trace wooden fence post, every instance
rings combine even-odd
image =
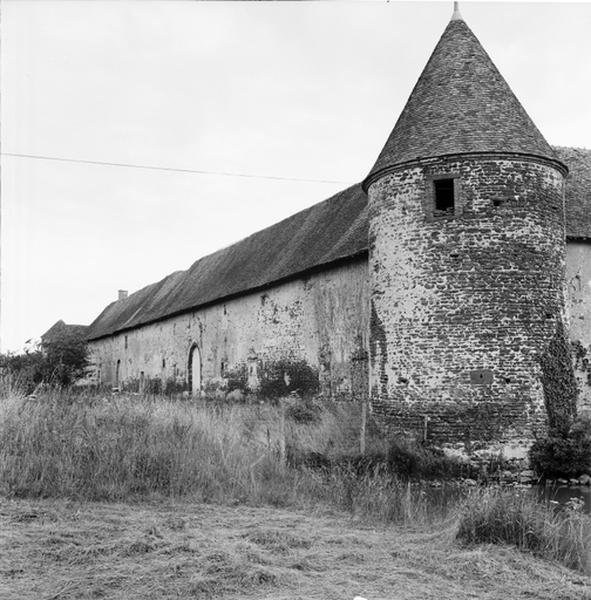
[[[361,407],[361,419],[360,442],[360,453],[362,456],[365,455],[366,449],[366,435],[367,413],[367,403],[366,399],[362,396]]]
[[[283,467],[286,461],[286,451],[285,428],[285,413],[286,407],[283,399],[279,399],[280,407],[279,442],[279,448],[280,462]]]

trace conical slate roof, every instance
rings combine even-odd
[[[463,20],[454,15],[427,63],[378,159],[364,183],[366,189],[377,174],[385,169],[422,158],[477,152],[503,152],[527,154],[557,160],[556,155],[521,105],[471,30]]]

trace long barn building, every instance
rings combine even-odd
[[[306,363],[318,376],[321,394],[341,398],[368,398],[375,417],[385,425],[439,442],[511,442],[527,440],[546,423],[543,363],[566,335],[573,343],[582,404],[591,404],[587,354],[591,347],[591,150],[551,147],[535,126],[466,23],[455,11],[366,180],[235,244],[196,261],[188,270],[177,272],[107,306],[87,330],[98,380],[113,387],[157,381],[163,386],[183,386],[194,393],[223,388],[230,373],[243,369],[253,390],[267,364]]]

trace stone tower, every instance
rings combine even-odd
[[[544,425],[546,419],[540,362],[554,336],[562,335],[565,317],[564,290],[565,248],[563,181],[567,172],[456,9],[364,185],[369,197],[369,262],[371,293],[370,342],[370,391],[373,414],[390,428],[440,443],[456,441],[489,445],[492,440],[512,442],[530,439],[532,428]]]

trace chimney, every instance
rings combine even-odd
[[[122,300],[127,299],[128,295],[128,291],[126,290],[120,290],[122,289],[118,290],[118,300]]]

